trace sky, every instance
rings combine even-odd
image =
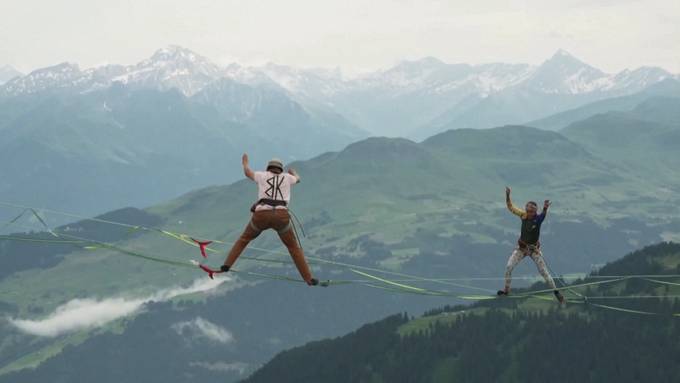
[[[24,72],[66,61],[77,63],[84,68],[110,63],[132,64],[150,56],[156,50],[167,45],[181,45],[222,64],[236,62],[250,66],[271,62],[302,67],[338,67],[348,74],[388,67],[402,60],[433,56],[450,63],[519,62],[539,64],[560,48],[609,73],[645,65],[660,66],[674,73],[680,73],[680,0],[571,0],[549,1],[541,0],[485,1],[383,0],[346,1],[325,0],[75,0],[0,0],[0,65],[9,64]]]

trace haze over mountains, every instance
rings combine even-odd
[[[577,59],[562,49],[540,65],[494,63],[477,65],[445,63],[432,57],[414,61],[405,61],[393,67],[352,78],[344,78],[340,70],[302,69],[270,63],[259,67],[246,67],[235,63],[222,67],[191,51],[177,46],[171,46],[159,50],[148,59],[134,65],[110,65],[82,70],[75,64],[67,63],[37,70],[4,85],[0,90],[0,95],[9,96],[62,91],[89,92],[116,84],[164,90],[177,89],[186,96],[192,96],[209,84],[221,78],[228,78],[243,84],[279,86],[305,107],[322,107],[340,114],[357,126],[375,135],[425,137],[450,128],[488,128],[503,124],[519,124],[604,98],[633,94],[665,80],[678,77],[658,67],[642,67],[613,74],[608,74]],[[514,112],[518,97],[530,106]],[[475,120],[473,114],[485,114]],[[507,109],[493,111],[499,107]]]
[[[561,50],[538,67],[525,64],[448,64],[434,58],[402,62],[395,67],[347,79],[338,70],[302,69],[273,64],[253,68],[234,64],[221,66],[185,48],[171,46],[159,50],[147,59],[133,65],[109,65],[81,70],[76,64],[64,63],[17,77],[13,70],[3,70],[12,78],[0,86],[0,169],[6,177],[0,188],[0,199],[32,205],[43,205],[91,215],[127,205],[145,206],[199,187],[232,181],[240,177],[238,163],[241,152],[250,152],[257,165],[276,155],[287,161],[309,158],[327,151],[338,150],[352,142],[374,135],[423,139],[448,129],[486,128],[537,120],[536,125],[556,129],[605,110],[628,110],[650,96],[671,96],[680,94],[680,86],[673,75],[659,68],[645,67],[609,75],[586,64]],[[567,119],[549,116],[561,112],[573,117]],[[605,103],[601,109],[589,105],[598,100]],[[570,109],[584,107],[581,113],[570,113]]]
[[[327,150],[335,150],[368,135],[334,112],[304,107],[290,97],[285,90],[270,81],[246,84],[227,77],[219,77],[220,69],[199,56],[180,48],[158,50],[151,58],[131,67],[109,66],[82,71],[75,65],[66,63],[38,70],[10,81],[0,88],[0,169],[6,178],[0,187],[0,200],[65,209],[84,214],[93,214],[128,205],[144,206],[179,195],[194,188],[232,181],[240,176],[239,163],[242,152],[250,152],[255,163],[262,163],[272,156],[280,156],[286,161],[308,158]]]

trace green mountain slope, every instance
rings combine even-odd
[[[625,313],[581,303],[568,304],[566,309],[557,309],[554,302],[531,299],[510,301],[499,300],[477,304],[470,307],[445,308],[411,320],[405,315],[396,315],[366,326],[340,338],[315,342],[280,354],[243,382],[295,382],[299,381],[348,382],[446,382],[455,381],[478,382],[500,381],[509,382],[572,382],[576,381],[595,382],[607,381],[628,382],[645,381],[674,382],[680,370],[677,360],[680,355],[678,318],[671,313],[680,313],[680,299],[618,300],[616,305],[660,314],[653,316]],[[678,274],[680,270],[680,244],[659,244],[634,253],[601,269],[598,275],[655,274]],[[661,294],[674,295],[680,292],[679,286],[651,284],[638,279],[631,279],[579,292],[589,296],[612,296]]]
[[[598,114],[616,111],[625,112],[630,111],[640,104],[651,98],[664,97],[680,97],[680,82],[672,79],[667,79],[640,92],[630,95],[605,99],[598,101],[573,109],[562,112],[537,120],[525,123],[525,125],[548,130],[558,130],[578,121],[586,119]]]
[[[295,189],[292,208],[304,220],[308,236],[303,240],[307,254],[329,260],[429,277],[499,277],[515,242],[520,223],[504,207],[503,186],[512,185],[516,202],[549,198],[555,203],[544,228],[543,246],[549,263],[558,273],[583,273],[637,247],[679,235],[678,203],[674,193],[662,202],[656,196],[656,183],[641,179],[640,175],[614,165],[558,133],[516,126],[481,131],[471,130],[450,131],[420,143],[399,139],[373,138],[350,145],[343,150],[294,164],[304,179]],[[220,288],[228,298],[202,294],[189,294],[187,307],[172,305],[157,311],[150,303],[127,319],[116,320],[102,327],[61,334],[53,338],[27,335],[8,322],[0,328],[5,341],[0,344],[1,374],[19,370],[13,381],[27,381],[23,374],[33,374],[25,367],[37,367],[35,374],[73,377],[49,357],[77,360],[84,350],[95,359],[95,350],[109,344],[112,334],[121,334],[119,348],[131,352],[137,343],[167,337],[169,342],[185,342],[171,325],[194,320],[192,313],[204,312],[213,324],[237,329],[238,349],[214,363],[240,360],[252,368],[278,351],[321,337],[338,335],[364,322],[401,310],[420,311],[450,298],[393,295],[381,291],[366,293],[361,286],[332,286],[327,289],[305,289],[297,284],[284,289],[279,281],[258,283],[256,293],[233,308],[210,311],[233,296],[240,297],[253,280],[236,274],[234,280]],[[101,249],[79,249],[49,261],[50,268],[23,268],[0,280],[0,300],[7,317],[43,321],[74,298],[146,298],[159,290],[187,286],[204,276],[197,268],[175,268]],[[236,239],[249,218],[248,208],[254,199],[254,185],[245,181],[201,189],[144,211],[165,229],[228,242]],[[199,259],[197,249],[158,233],[139,230],[117,242],[120,247],[183,263]],[[272,258],[284,264],[264,264],[242,259],[237,268],[297,278],[286,254],[267,254],[251,248],[245,255]],[[190,344],[177,360],[177,368],[190,375],[195,368],[190,364],[208,358],[199,344]],[[362,279],[345,268],[314,263],[313,270],[321,279]],[[239,334],[262,332],[261,323],[244,326],[254,314],[276,319],[272,326],[287,335],[279,341],[272,331],[242,338]],[[463,293],[493,292],[499,281],[476,281],[471,289],[432,283],[427,288],[451,289]],[[256,248],[281,251],[277,237],[270,233],[257,239]],[[104,360],[122,371],[129,362],[121,350]],[[229,245],[217,244],[207,263],[219,265]],[[277,307],[298,295],[307,305],[261,311],[261,307]],[[146,310],[160,326],[145,336],[140,329],[151,326],[141,314]],[[517,275],[535,274],[533,266],[526,262],[516,271]],[[349,301],[359,294],[363,298],[357,306],[333,303]],[[141,367],[125,369],[127,378],[141,373]],[[236,370],[223,378],[229,381],[244,377]],[[260,351],[240,359],[240,348]],[[156,356],[135,354],[143,365]],[[25,257],[31,257],[35,244],[22,250]],[[316,317],[319,307],[328,308],[324,317]],[[172,373],[180,382],[186,375]],[[109,382],[123,379],[114,374]],[[334,322],[330,329],[324,322]]]
[[[596,152],[600,157],[629,171],[633,170],[651,183],[666,184],[672,189],[679,181],[677,169],[680,164],[680,158],[675,154],[680,146],[680,98],[652,98],[640,104],[628,112],[610,112],[597,115],[570,125],[561,131],[566,137],[582,145],[592,152]]]
[[[80,248],[73,243],[49,243],[55,239],[52,234],[45,232],[38,233],[28,233],[16,235],[16,237],[24,240],[10,241],[0,241],[0,252],[3,267],[0,271],[0,279],[24,270],[48,268],[56,265],[63,260],[63,256],[68,254]],[[111,242],[118,242],[137,237],[140,233],[131,231],[123,227],[109,225],[104,223],[87,220],[84,220],[56,228],[55,232],[66,232],[77,233],[78,236],[96,241]],[[131,225],[156,226],[162,224],[161,218],[135,208],[124,208],[95,217],[95,219],[113,221]],[[22,215],[35,219],[29,212],[25,211]],[[34,240],[45,241],[47,242],[34,242]]]
[[[172,198],[193,189],[240,178],[240,170],[230,165],[238,162],[243,151],[249,151],[254,160],[264,161],[275,154],[288,160],[308,158],[329,150],[336,150],[366,135],[338,116],[309,112],[292,100],[280,88],[248,86],[224,79],[211,85],[189,99],[176,90],[164,91],[117,86],[83,94],[71,92],[4,98],[0,100],[0,171],[5,179],[0,186],[0,200],[51,207],[91,215],[124,206],[145,206]],[[69,221],[60,220],[52,223],[61,224]],[[8,218],[1,211],[0,218]]]

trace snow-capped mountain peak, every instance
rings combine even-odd
[[[31,72],[27,77],[38,78],[62,78],[67,76],[71,76],[80,72],[79,66],[74,63],[65,62],[49,67],[38,69]]]
[[[660,68],[656,67],[643,66],[634,70],[625,69],[614,76],[611,89],[630,89],[633,91],[639,91],[651,85],[662,81],[668,78],[673,78],[672,74]]]
[[[112,79],[112,82],[117,82],[134,86],[151,87],[163,89],[176,88],[186,95],[192,95],[199,91],[207,84],[221,76],[221,69],[206,58],[180,46],[168,46],[157,51],[148,59],[128,68],[125,73]]]
[[[25,76],[13,78],[0,89],[0,94],[9,95],[26,94],[37,93],[45,90],[52,89],[68,88],[78,81],[82,74],[77,64],[65,62],[53,66],[35,70]]]
[[[615,74],[608,74],[585,63],[564,50],[560,49],[553,56],[538,67],[522,86],[529,89],[551,94],[580,94],[596,92],[614,92],[620,94],[628,94],[636,92],[672,76],[669,72],[657,67],[641,67],[631,71],[627,69]]]
[[[597,73],[604,74],[603,72],[589,65],[576,57],[565,50],[559,49],[547,60],[540,67],[546,68],[568,70],[576,70],[580,69],[585,68],[592,71]]]
[[[539,66],[523,85],[527,88],[550,94],[574,94],[591,92],[599,88],[608,86],[608,76],[603,72],[583,62],[561,48],[549,59]]]
[[[305,69],[270,63],[256,68],[234,64],[223,67],[188,49],[173,44],[156,51],[147,59],[130,66],[109,65],[81,71],[76,64],[65,63],[34,71],[25,76],[13,79],[0,87],[0,95],[28,94],[58,89],[69,89],[79,92],[105,88],[115,83],[121,83],[128,86],[161,89],[177,89],[187,96],[195,94],[212,82],[225,77],[244,84],[281,87],[300,100],[332,106],[336,103],[335,97],[356,92],[378,92],[381,97],[393,98],[427,94],[445,97],[450,103],[470,96],[483,98],[491,94],[517,87],[539,93],[575,95],[597,92],[625,94],[638,91],[673,75],[659,68],[647,67],[623,71],[614,75],[607,74],[585,63],[563,49],[557,51],[538,67],[525,64],[450,64],[433,57],[401,62],[393,67],[346,80],[339,69]]]
[[[9,65],[2,65],[4,66],[0,66],[0,85],[16,77],[22,76],[22,73],[17,70],[13,67]]]

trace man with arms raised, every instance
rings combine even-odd
[[[258,191],[258,201],[251,207],[252,217],[241,236],[234,244],[221,268],[222,273],[229,271],[248,244],[264,230],[272,229],[276,231],[288,250],[303,280],[310,286],[318,285],[318,280],[313,278],[302,249],[297,240],[289,212],[287,207],[291,197],[291,187],[300,182],[300,177],[294,169],[290,169],[285,173],[282,161],[276,158],[269,161],[266,171],[253,171],[249,166],[248,154],[243,154],[242,163],[245,176],[257,183]]]
[[[529,201],[526,205],[524,210],[518,208],[513,205],[510,197],[511,189],[506,186],[506,202],[507,208],[521,219],[521,232],[517,248],[514,250],[507,263],[505,275],[505,284],[504,289],[498,291],[498,296],[505,296],[510,294],[511,276],[513,270],[520,261],[528,256],[533,260],[546,283],[554,290],[554,294],[560,303],[564,303],[564,297],[556,287],[555,283],[549,273],[541,252],[539,239],[541,226],[546,216],[550,203],[549,199],[544,201],[543,210],[540,214],[537,214],[537,204],[533,201]]]

